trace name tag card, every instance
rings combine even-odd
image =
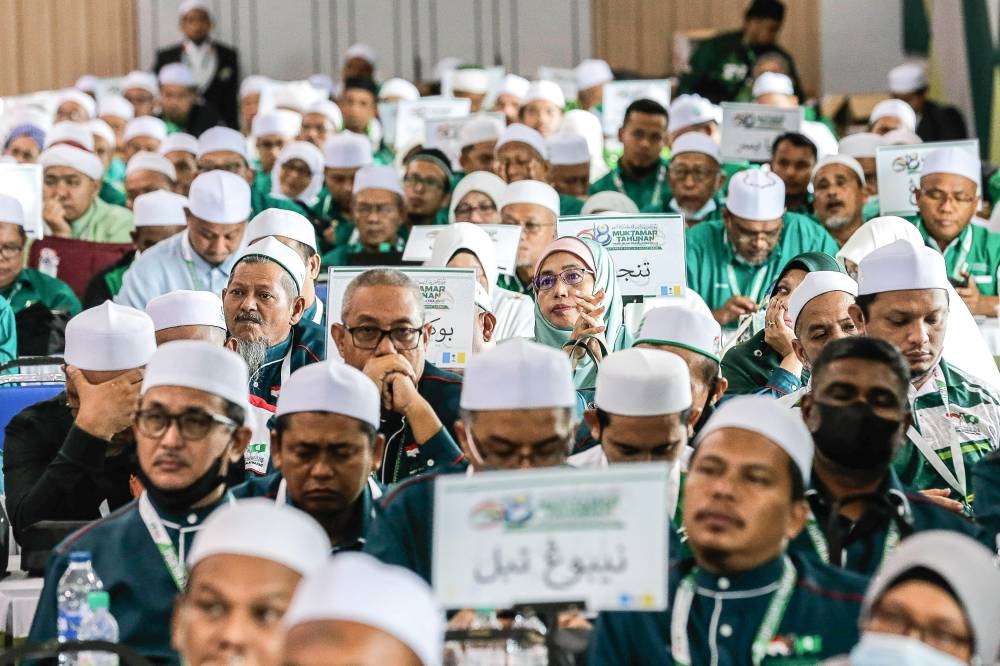
[[[432,326],[430,341],[426,356],[427,360],[441,368],[464,368],[472,352],[476,273],[472,268],[436,269],[415,267],[397,268],[416,282],[423,296],[426,319]],[[330,324],[341,323],[341,311],[344,293],[351,280],[370,268],[335,268],[329,268],[327,304],[327,316]],[[328,334],[328,359],[341,358],[332,336]]]
[[[516,260],[518,247],[522,228],[518,225],[499,225],[477,225],[482,229],[487,232],[495,243],[497,264],[501,272],[507,275],[513,275],[516,268]],[[452,225],[417,225],[412,228],[405,247],[402,259],[406,262],[425,262],[430,260],[435,242],[438,236]]]
[[[667,79],[645,80],[614,81],[604,84],[602,104],[602,119],[604,135],[617,137],[618,131],[623,124],[627,107],[637,99],[647,98],[658,102],[666,108],[670,105],[671,93],[671,82]]]
[[[43,205],[42,201],[43,167],[38,164],[21,164],[0,162],[0,193],[15,198],[20,202],[24,212],[27,236],[38,239],[43,237],[45,229],[42,216]]]
[[[437,97],[412,100],[402,100],[398,102],[395,119],[394,146],[397,151],[406,151],[418,144],[423,144],[426,140],[426,129],[424,124],[428,121],[461,118],[469,115],[471,104],[469,99],[453,99]]]
[[[585,602],[588,610],[663,610],[667,604],[668,515],[667,508],[668,468],[663,464],[638,463],[591,470],[556,468],[439,476],[435,482],[432,582],[436,594],[446,608],[508,608],[521,604]]]
[[[789,132],[800,132],[804,113],[801,107],[788,109],[756,104],[732,103],[722,102],[723,115],[721,153],[724,161],[733,161],[766,162],[770,160],[773,141],[780,135]]]
[[[909,216],[917,214],[916,192],[920,187],[920,178],[924,157],[929,153],[942,148],[955,147],[967,150],[979,160],[979,143],[977,138],[968,140],[904,145],[881,146],[876,149],[876,169],[878,178],[880,211],[881,215]]]
[[[667,297],[671,296],[680,297],[684,295],[686,280],[684,234],[685,226],[682,216],[674,214],[642,214],[638,215],[610,215],[563,217],[558,220],[558,236],[575,236],[592,240],[605,247],[609,252],[615,265],[617,280],[622,296]]]
[[[451,161],[452,166],[456,169],[460,169],[459,160],[462,146],[460,136],[462,128],[466,123],[473,119],[484,115],[496,118],[502,128],[506,126],[506,119],[503,113],[497,112],[490,112],[486,113],[480,113],[460,118],[453,118],[430,120],[425,121],[425,138],[423,145],[427,148],[437,148],[446,154]]]

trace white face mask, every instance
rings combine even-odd
[[[850,653],[850,666],[968,666],[962,660],[940,651],[912,638],[903,636],[866,632],[859,643]]]

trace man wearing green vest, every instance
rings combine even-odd
[[[453,176],[449,158],[442,151],[432,148],[424,148],[411,155],[405,162],[405,172],[403,178],[404,197],[407,211],[406,226],[443,224],[447,224],[448,208]]]
[[[399,265],[405,245],[405,229],[403,225],[406,215],[403,186],[394,168],[385,166],[369,166],[359,169],[353,179],[353,194],[351,209],[356,227],[354,234],[347,242],[334,248],[322,256],[323,267],[345,266]]]
[[[718,144],[708,135],[698,132],[689,132],[680,136],[672,145],[673,152],[668,171],[668,183],[673,194],[663,211],[681,214],[688,228],[709,220],[722,219],[722,205],[718,197],[725,180],[725,175],[722,170],[721,154]],[[658,212],[648,207],[644,212]]]
[[[627,108],[622,127],[618,130],[618,138],[623,146],[623,154],[613,169],[606,175],[591,185],[589,190],[590,194],[605,191],[617,191],[629,197],[640,210],[660,207],[670,198],[666,172],[667,164],[660,155],[666,144],[668,118],[666,109],[656,101],[645,99],[633,101]]]
[[[371,166],[373,159],[371,142],[366,136],[347,131],[333,135],[324,146],[325,167],[324,172],[324,182],[326,193],[322,197],[318,206],[320,217],[329,223],[323,230],[320,239],[320,250],[325,253],[348,242],[355,228],[353,221],[350,215],[355,175],[361,167]]]

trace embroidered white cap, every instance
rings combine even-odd
[[[534,204],[548,209],[558,218],[560,211],[558,192],[548,184],[540,181],[530,180],[523,180],[508,184],[501,199],[499,208],[501,211],[504,207],[514,204]]]
[[[599,59],[585,59],[578,64],[574,71],[577,88],[581,90],[585,90],[614,80],[614,75],[609,65],[606,61]]]
[[[90,371],[118,371],[142,367],[148,363],[156,348],[154,328],[151,318],[143,311],[106,301],[100,305],[83,311],[68,322],[65,331],[65,350],[64,357],[66,364]]]
[[[785,210],[785,184],[775,173],[761,169],[747,169],[736,174],[731,178],[726,206],[733,215],[747,220],[758,221],[774,220],[782,217]]]
[[[133,222],[136,227],[163,226],[185,226],[187,221],[185,211],[188,204],[188,198],[170,191],[157,190],[139,195],[133,200]]]
[[[71,168],[96,181],[101,181],[103,177],[104,167],[100,159],[93,153],[68,144],[58,144],[44,150],[39,157],[39,162],[45,169],[58,166]]]
[[[721,151],[719,145],[709,136],[700,132],[688,132],[677,138],[673,143],[671,149],[673,155],[692,152],[707,155],[717,163],[721,164]]]
[[[856,298],[859,285],[847,274],[836,271],[812,271],[807,273],[805,277],[796,289],[791,294],[788,304],[788,313],[792,323],[792,330],[796,330],[798,320],[805,306],[814,298],[832,292],[844,292]]]
[[[549,156],[549,160],[552,165],[557,166],[589,164],[591,160],[587,141],[583,136],[573,133],[561,132],[553,135],[547,139],[547,144]]]
[[[496,144],[495,150],[499,150],[503,146],[510,143],[522,143],[532,148],[544,159],[548,160],[548,151],[544,137],[536,130],[520,123],[515,123],[506,127]]]
[[[503,342],[495,347],[472,356],[466,367],[460,401],[461,408],[473,411],[491,411],[515,409],[573,408],[576,404],[576,393],[568,356],[562,351],[520,338],[515,338]]]
[[[158,118],[151,116],[143,116],[134,118],[127,123],[124,130],[123,138],[125,142],[137,137],[150,137],[162,142],[167,136],[167,129],[165,123]]]
[[[162,174],[168,178],[173,182],[177,179],[175,167],[170,161],[160,154],[147,151],[139,151],[129,160],[126,166],[126,177],[134,173],[141,171],[153,171]]]
[[[155,297],[147,303],[145,310],[152,320],[156,331],[185,326],[208,326],[226,330],[226,326],[221,298],[213,292],[179,289]]]
[[[677,355],[657,350],[631,348],[611,353],[601,362],[596,384],[594,403],[602,411],[621,416],[658,416],[678,413],[690,408],[692,403],[689,371],[686,362]]]
[[[914,132],[916,128],[916,114],[910,105],[904,101],[897,99],[887,99],[876,104],[871,113],[869,119],[869,124],[873,125],[880,119],[884,117],[895,117],[899,119],[905,129]]]
[[[150,389],[162,386],[171,386],[195,389],[215,395],[243,407],[247,401],[249,379],[247,365],[238,354],[216,344],[198,340],[178,340],[164,343],[155,349],[146,366],[143,383],[139,392],[144,396]]]
[[[379,189],[386,190],[405,196],[400,178],[395,169],[389,166],[367,166],[358,170],[355,175],[353,187],[353,194],[369,189]]]
[[[935,150],[925,155],[921,171],[921,178],[933,174],[951,174],[964,177],[974,182],[978,188],[981,178],[981,161],[969,151],[956,147],[947,147]]]
[[[247,221],[251,211],[251,192],[246,180],[235,174],[221,170],[213,170],[196,176],[189,189],[188,200],[188,210],[195,216],[208,222],[220,224],[239,224]]]
[[[716,362],[721,362],[722,333],[720,324],[713,318],[701,312],[685,307],[668,306],[649,309],[642,319],[634,345],[645,343],[660,346],[672,346],[682,348],[702,355]]]
[[[198,149],[196,155],[199,159],[208,153],[219,152],[233,152],[241,156],[244,160],[248,160],[247,145],[246,138],[237,130],[226,127],[213,127],[202,133],[198,138]]]
[[[523,106],[534,101],[546,101],[556,106],[561,109],[565,106],[566,102],[564,93],[556,82],[544,80],[539,80],[531,82],[521,102],[522,107]]]
[[[858,296],[894,291],[929,289],[948,289],[949,283],[943,256],[935,250],[925,246],[917,246],[906,240],[899,240],[874,250],[864,257],[858,265]]]
[[[258,114],[253,118],[251,136],[256,137],[271,135],[294,137],[298,134],[301,128],[302,117],[299,113],[285,109],[278,109],[269,113]]]
[[[307,273],[305,265],[299,254],[273,236],[268,236],[255,243],[248,245],[238,252],[233,268],[233,275],[241,262],[249,257],[263,257],[277,264],[291,276],[300,293]]]
[[[251,219],[246,230],[245,238],[248,245],[270,236],[289,238],[308,246],[313,250],[317,251],[315,231],[310,221],[304,216],[294,211],[276,208],[267,208]]]
[[[324,158],[325,166],[329,168],[358,168],[371,165],[373,161],[372,144],[366,136],[349,131],[344,131],[329,137],[324,146]]]
[[[284,383],[278,399],[276,412],[278,416],[300,412],[322,412],[344,415],[362,422],[377,430],[380,426],[381,412],[381,400],[378,389],[372,380],[362,372],[337,359],[308,365],[294,371]]]

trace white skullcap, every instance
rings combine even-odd
[[[474,303],[477,307],[485,312],[493,313],[493,305],[489,294],[482,284],[477,281],[474,285],[475,289],[474,296]]]
[[[64,358],[66,363],[88,371],[118,371],[142,367],[148,363],[156,348],[153,322],[145,312],[106,301],[100,305],[83,311],[68,322],[65,331],[65,349]]]
[[[249,257],[263,257],[275,263],[287,272],[292,278],[300,293],[307,273],[305,265],[298,253],[291,248],[272,236],[268,236],[253,244],[245,247],[238,252],[233,271],[245,259]]]
[[[730,182],[726,206],[732,214],[744,219],[756,221],[774,220],[783,216],[785,209],[785,187],[783,181],[774,173],[760,169],[747,169],[734,175]]]
[[[533,180],[523,180],[508,184],[501,199],[499,209],[514,204],[534,204],[550,210],[557,219],[559,215],[559,196],[556,190],[546,183]]]
[[[701,153],[708,156],[721,165],[721,151],[719,145],[709,136],[703,133],[697,132],[688,132],[677,138],[672,144],[671,149],[673,155],[689,152]]]
[[[504,121],[494,116],[483,114],[471,115],[462,125],[458,134],[460,148],[464,148],[481,142],[498,141],[504,132],[505,126]]]
[[[907,94],[916,92],[927,87],[928,83],[927,75],[924,67],[916,63],[904,63],[893,68],[888,75],[888,87],[890,92],[894,94]]]
[[[117,138],[114,131],[108,123],[98,118],[94,118],[86,123],[93,136],[98,136],[105,140],[113,150],[117,145]]]
[[[547,143],[550,163],[555,166],[589,164],[590,160],[589,146],[585,138],[577,134],[569,133],[557,133],[548,138]]]
[[[423,666],[441,666],[444,648],[445,616],[429,585],[416,574],[404,568],[383,563],[369,555],[357,552],[343,552],[331,558],[318,570],[301,581],[282,622],[288,628],[313,621],[344,621],[369,626],[392,636],[408,647],[418,658]]]
[[[271,236],[280,236],[300,242],[317,252],[315,233],[312,225],[306,217],[294,211],[276,208],[267,208],[256,215],[248,224],[245,235],[247,245],[259,240]]]
[[[507,185],[499,176],[487,171],[475,171],[467,174],[457,183],[451,197],[449,208],[449,222],[455,223],[455,212],[464,197],[470,192],[480,192],[490,198],[498,211],[502,197]]]
[[[347,48],[344,54],[344,62],[354,58],[359,58],[367,62],[374,67],[377,65],[378,57],[376,52],[370,45],[363,43],[355,43]]]
[[[133,220],[135,227],[162,226],[186,226],[186,218],[185,209],[188,204],[188,198],[181,195],[163,190],[157,190],[139,195],[133,200]]]
[[[276,562],[305,576],[321,568],[330,556],[331,545],[326,533],[315,519],[299,509],[261,497],[242,500],[223,506],[212,512],[197,532],[187,558],[188,569],[194,569],[199,562],[211,556],[224,554],[250,556]]]
[[[614,75],[610,67],[606,61],[599,59],[584,59],[574,70],[574,74],[578,90],[585,90],[614,80]]]
[[[491,287],[496,284],[499,274],[496,258],[496,246],[488,233],[482,229],[480,225],[467,222],[459,222],[441,228],[434,241],[430,258],[425,262],[425,266],[437,268],[444,268],[457,252],[464,250],[472,253],[476,257],[480,264],[487,282]]]
[[[324,158],[325,166],[329,168],[358,168],[371,165],[373,161],[372,143],[366,136],[349,131],[344,131],[329,137],[324,146]]]
[[[245,222],[251,213],[251,190],[245,179],[232,173],[220,170],[213,170],[197,176],[190,185],[188,197],[188,210],[195,216],[210,223],[223,224],[236,224]]]
[[[590,196],[584,203],[581,211],[581,215],[586,215],[601,212],[611,212],[627,214],[639,214],[640,212],[635,202],[626,195],[616,191],[609,190],[596,193]]]
[[[496,144],[495,150],[499,150],[503,146],[509,143],[522,143],[532,148],[540,155],[542,159],[548,160],[548,152],[544,137],[536,130],[520,123],[515,123],[506,127]]]
[[[489,82],[487,74],[485,70],[478,68],[461,68],[454,70],[452,76],[452,87],[453,91],[462,91],[475,94],[485,94],[489,86]]]
[[[62,90],[57,94],[55,108],[58,109],[58,107],[67,102],[71,102],[75,103],[83,108],[87,115],[88,119],[96,117],[96,103],[93,97],[75,88],[68,88]]]
[[[85,93],[93,93],[96,91],[96,87],[99,81],[98,77],[92,74],[83,74],[75,82],[73,87],[76,89]]]
[[[246,405],[248,393],[248,370],[245,361],[236,353],[218,345],[198,340],[178,340],[165,343],[157,348],[147,363],[140,394],[144,395],[152,388],[162,386],[184,387],[204,391],[241,406]]]
[[[92,153],[95,147],[93,133],[88,122],[61,121],[54,124],[45,134],[45,148],[64,143],[73,145]]]
[[[339,106],[335,103],[327,99],[322,99],[313,103],[306,109],[306,113],[313,113],[322,115],[330,121],[337,131],[343,126],[343,116]]]
[[[225,331],[227,327],[223,312],[223,304],[220,297],[213,292],[178,289],[155,297],[147,303],[145,310],[152,320],[156,331],[183,326],[206,326],[219,328]]]
[[[445,73],[453,71],[459,67],[464,62],[461,58],[453,56],[447,56],[440,59],[434,66],[431,76],[431,80],[435,82],[441,82]]]
[[[522,106],[534,101],[546,101],[562,109],[566,103],[564,94],[559,85],[552,81],[541,80],[531,82],[524,96],[521,101]]]
[[[691,408],[692,402],[689,371],[686,362],[677,355],[656,350],[631,348],[612,353],[601,362],[596,384],[594,403],[602,411],[621,416],[658,416],[678,413]]]
[[[239,89],[239,98],[242,99],[252,94],[258,94],[270,86],[271,80],[267,77],[260,75],[249,75],[242,80]]]
[[[834,164],[843,166],[847,168],[855,174],[859,180],[862,187],[866,186],[866,181],[863,169],[856,159],[848,155],[840,154],[826,155],[818,161],[813,169],[811,177],[811,182],[815,181],[820,171],[826,167]]]
[[[330,75],[322,73],[316,73],[309,76],[307,80],[309,84],[318,90],[323,91],[328,96],[335,92],[336,88],[336,85]]]
[[[914,133],[916,126],[916,114],[910,105],[904,101],[897,99],[889,99],[879,102],[873,109],[869,118],[869,124],[874,125],[880,118],[887,117],[895,117],[899,119],[903,126],[910,131]]]
[[[859,133],[851,134],[840,140],[838,147],[838,154],[845,155],[856,158],[876,158],[876,148],[884,144],[883,136],[869,132],[861,132]]]
[[[785,408],[775,399],[759,395],[744,395],[735,397],[721,404],[699,432],[695,442],[695,448],[711,434],[722,429],[739,429],[755,433],[767,439],[784,450],[798,468],[806,486],[809,484],[814,448],[812,436],[801,417],[796,411]]]
[[[199,10],[202,11],[211,18],[211,12],[207,3],[206,0],[185,0],[178,6],[178,17],[183,18],[188,13],[195,10]]]
[[[377,430],[380,426],[381,412],[381,398],[377,387],[366,374],[338,360],[307,365],[293,372],[283,384],[278,400],[276,414],[280,416],[300,412],[322,412],[344,415],[362,422]]]
[[[198,155],[198,139],[189,134],[181,132],[170,134],[161,143],[158,150],[160,155],[166,155],[172,152],[185,152],[194,155]]]
[[[461,394],[460,408],[473,411],[492,411],[514,409],[574,408],[576,404],[576,392],[568,356],[562,351],[520,338],[515,338],[473,356],[466,366]]]
[[[685,128],[711,122],[718,122],[714,107],[710,101],[698,95],[681,95],[672,102],[669,108],[668,133],[672,134]]]
[[[279,110],[289,110],[301,114],[316,101],[329,98],[324,91],[318,90],[306,81],[296,81],[282,84],[273,91],[274,105]],[[265,134],[278,132],[263,132]]]
[[[754,81],[752,89],[752,96],[755,98],[768,94],[777,94],[789,96],[794,96],[794,86],[792,80],[786,74],[775,72],[766,71],[758,75]]]
[[[355,175],[352,193],[356,194],[366,189],[380,189],[390,191],[404,197],[402,184],[398,174],[391,166],[367,166],[358,170]]]
[[[643,343],[680,347],[704,356],[718,363],[721,362],[721,346],[722,334],[721,327],[715,319],[701,312],[685,307],[656,307],[645,313],[640,325],[635,345]]]
[[[172,181],[176,181],[176,171],[174,165],[170,161],[160,154],[147,151],[139,151],[130,158],[126,166],[126,176],[141,171],[153,171],[164,175]]]
[[[898,240],[890,244],[876,249],[863,258],[858,265],[858,296],[894,291],[928,289],[948,289],[949,285],[944,259],[940,253],[925,246],[917,246],[905,240]]]
[[[148,72],[138,70],[134,70],[126,75],[122,81],[120,89],[123,93],[128,90],[133,89],[139,89],[144,90],[155,96],[158,94],[158,83],[155,75]]]
[[[226,127],[212,127],[201,134],[198,138],[198,148],[196,156],[200,158],[209,153],[226,151],[237,153],[246,160],[248,160],[246,139],[239,131]]]
[[[127,142],[136,137],[150,137],[162,142],[167,137],[167,129],[165,123],[158,118],[151,116],[142,116],[131,120],[125,125],[123,140]]]
[[[495,96],[506,95],[511,95],[519,100],[523,99],[527,92],[530,85],[529,81],[523,77],[513,74],[507,74],[500,82],[495,92]]]
[[[302,117],[299,113],[285,109],[278,109],[269,113],[258,114],[253,118],[251,136],[256,137],[268,135],[276,135],[292,137],[296,136],[301,128]]]
[[[7,224],[14,224],[23,228],[25,227],[25,223],[23,207],[19,200],[11,196],[0,194],[0,223]]]
[[[43,151],[39,158],[39,163],[45,168],[58,166],[71,168],[98,182],[102,180],[104,171],[103,163],[94,153],[66,144],[58,144]]]
[[[836,258],[842,262],[848,260],[857,265],[869,253],[894,241],[902,239],[919,246],[924,245],[924,241],[916,226],[905,219],[897,216],[881,216],[872,219],[860,226],[837,253]]]
[[[836,271],[812,271],[807,273],[804,279],[792,293],[788,302],[788,311],[792,324],[793,331],[795,331],[800,314],[809,301],[824,294],[832,292],[845,292],[856,298],[858,289],[857,283],[847,274]]]
[[[946,174],[952,174],[964,177],[979,185],[981,177],[981,165],[979,159],[967,150],[955,147],[947,147],[935,150],[925,155],[921,172],[921,178],[933,174],[941,173]]]
[[[182,63],[177,62],[170,63],[162,67],[158,75],[158,81],[161,86],[166,85],[173,85],[191,88],[196,86],[193,73],[189,67]]]
[[[996,602],[1000,589],[1000,575],[995,564],[995,553],[974,539],[960,532],[941,530],[928,530],[909,536],[894,550],[886,556],[867,589],[860,613],[861,622],[865,622],[870,618],[871,610],[896,581],[915,569],[927,569],[941,577],[954,595],[967,618],[972,631],[972,642],[974,646],[971,663],[992,663],[1000,646],[1000,633],[996,629],[1000,624],[1000,606]]]
[[[98,117],[110,116],[123,119],[127,121],[134,118],[134,109],[127,99],[119,95],[108,95],[102,97],[98,103],[97,108],[97,113]]]
[[[913,131],[906,128],[900,127],[885,133],[882,137],[883,145],[914,145],[923,143],[923,139]]]
[[[391,98],[398,98],[402,100],[412,101],[420,98],[420,92],[414,84],[407,80],[398,77],[394,77],[381,84],[378,96],[380,100]]]
[[[817,152],[817,158],[821,159],[829,155],[834,155],[838,153],[839,149],[838,140],[827,126],[820,122],[808,120],[803,120],[799,132],[811,141],[815,147]]]

